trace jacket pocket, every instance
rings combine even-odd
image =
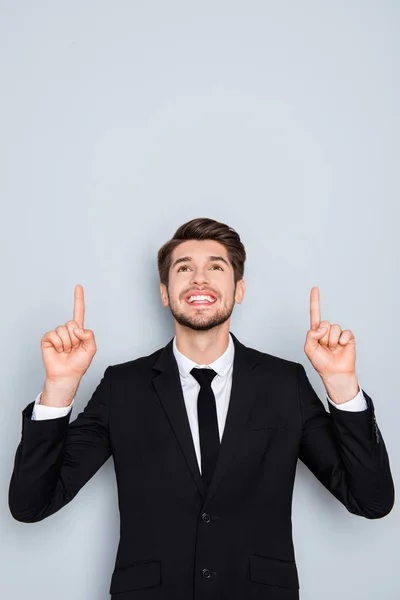
[[[287,561],[259,555],[249,555],[249,576],[252,581],[269,585],[283,587],[299,589],[299,582],[297,568],[295,561]]]
[[[111,581],[109,593],[113,594],[155,586],[160,584],[161,580],[161,562],[156,560],[142,560],[123,567],[117,567],[114,571]]]

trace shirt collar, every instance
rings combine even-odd
[[[208,365],[200,365],[182,354],[178,349],[176,343],[176,335],[173,340],[173,350],[178,366],[179,372],[182,377],[188,377],[192,368],[197,367],[203,368],[208,367],[212,368],[218,375],[222,376],[226,375],[233,363],[234,357],[234,343],[231,334],[229,334],[229,342],[226,351],[214,361]]]

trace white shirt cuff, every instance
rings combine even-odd
[[[368,408],[367,402],[361,388],[359,387],[359,391],[357,395],[352,399],[341,404],[337,404],[331,400],[327,394],[328,401],[338,409],[341,410],[355,412],[365,410]]]
[[[42,392],[40,392],[36,398],[32,413],[31,420],[44,420],[57,418],[65,416],[72,410],[74,399],[72,400],[71,404],[66,407],[56,407],[44,405],[39,404]]]

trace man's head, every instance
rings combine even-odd
[[[241,303],[245,290],[243,276],[246,257],[245,249],[236,231],[227,225],[208,218],[196,218],[180,226],[171,239],[162,246],[158,252],[158,267],[160,279],[160,294],[164,306],[169,306],[176,321],[181,325],[197,331],[205,331],[222,324],[230,318],[235,302]],[[193,297],[202,295],[209,297],[197,300]]]

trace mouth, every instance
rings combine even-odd
[[[198,294],[192,293],[185,296],[185,301],[188,305],[198,307],[202,306],[203,307],[209,307],[216,303],[217,299],[213,294],[208,293]]]

